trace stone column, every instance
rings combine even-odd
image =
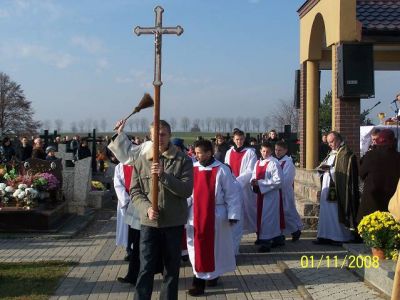
[[[305,147],[306,135],[306,97],[307,85],[306,87],[307,80],[306,82],[307,73],[306,62],[302,62],[300,69],[300,99],[299,122],[299,129],[300,151],[300,167],[305,169],[306,161],[306,151]]]
[[[318,110],[319,106],[319,67],[317,61],[307,61],[307,73],[306,114],[307,118],[306,119],[306,169],[312,169],[316,167],[318,163],[318,132],[319,114]]]

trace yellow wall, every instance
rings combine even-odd
[[[321,32],[323,35],[323,28],[321,28],[321,23],[325,24],[326,46],[330,46],[333,44],[343,41],[356,41],[360,39],[360,27],[356,19],[356,0],[320,0],[309,12],[300,19],[300,63],[309,60],[319,60],[321,55],[320,51],[321,47]]]

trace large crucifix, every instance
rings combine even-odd
[[[160,114],[160,88],[162,84],[161,77],[161,60],[162,38],[162,34],[175,34],[179,36],[183,33],[183,28],[179,25],[175,27],[162,27],[162,15],[164,10],[161,6],[157,6],[154,10],[156,15],[155,20],[155,27],[141,27],[137,26],[134,30],[134,33],[139,36],[142,34],[154,34],[155,52],[154,75],[154,79],[153,83],[155,92],[154,101],[153,142],[153,163],[159,163],[159,136]],[[158,174],[152,174],[152,206],[153,210],[158,211]]]

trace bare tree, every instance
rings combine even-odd
[[[192,127],[199,127],[200,121],[200,119],[198,118],[194,119],[192,121]]]
[[[260,124],[261,122],[259,118],[252,118],[251,121],[252,126],[253,130],[253,132],[259,132],[260,130]]]
[[[273,111],[272,120],[275,127],[283,131],[284,127],[284,125],[291,125],[292,131],[293,132],[297,132],[298,128],[299,115],[298,111],[293,105],[292,101],[286,100],[288,101],[280,100]]]
[[[176,118],[172,117],[169,122],[170,126],[171,126],[171,130],[174,131],[176,130],[177,122]]]
[[[200,126],[201,131],[203,131],[205,127],[205,123],[204,119],[201,119],[200,122],[199,126]]]
[[[242,129],[244,122],[243,118],[241,117],[237,117],[236,120],[236,124],[237,128]]]
[[[189,128],[190,122],[189,118],[187,117],[183,117],[181,120],[181,127],[183,130],[183,131],[187,132]]]
[[[62,119],[56,119],[55,121],[54,119],[55,129],[59,132],[63,131],[62,130],[63,123],[64,123]]]
[[[234,127],[235,121],[233,118],[229,118],[228,121],[228,129],[231,133],[232,132]]]
[[[89,118],[85,120],[85,128],[87,132],[91,132],[93,125],[93,120],[90,118]]]
[[[213,122],[214,124],[214,132],[221,131],[221,118],[214,118]]]
[[[42,123],[33,120],[34,113],[31,107],[31,101],[27,100],[20,85],[10,79],[10,78],[7,74],[0,72],[0,135],[13,133],[16,134],[36,134]]]
[[[51,122],[52,124],[51,120],[47,119],[43,121],[42,125],[42,129],[45,130],[50,130],[51,128]]]
[[[134,124],[134,122],[131,118],[128,122],[127,120],[126,126],[129,128],[130,132],[133,132]]]
[[[270,124],[270,120],[269,116],[265,116],[263,119],[263,125],[264,131],[268,131]]]
[[[93,126],[92,126],[94,130],[95,128],[97,130],[99,128],[98,121],[99,120],[94,120],[93,122]]]
[[[141,132],[147,132],[149,127],[149,123],[147,119],[148,118],[141,118],[140,120]]]
[[[80,120],[78,123],[79,132],[82,133],[84,132],[85,122],[84,120]]]
[[[73,133],[77,133],[78,130],[77,125],[77,124],[75,121],[71,122],[70,127],[70,128]]]
[[[221,121],[221,131],[226,132],[227,125],[227,121],[228,122],[226,118],[221,118],[220,123]]]
[[[207,132],[210,132],[211,131],[212,123],[213,121],[211,117],[207,117],[205,121],[206,125],[205,124]]]
[[[133,120],[133,124],[134,124],[136,128],[136,132],[139,132],[140,123],[140,119],[134,118]]]
[[[250,131],[250,118],[246,117],[244,120],[243,124],[244,128],[245,133],[246,132]]]
[[[102,131],[102,132],[106,132],[107,126],[108,124],[106,119],[104,118],[102,118],[100,122],[100,127]]]

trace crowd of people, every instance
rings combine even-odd
[[[400,155],[397,151],[395,136],[393,130],[375,128],[371,133],[371,144],[366,154],[359,160],[345,142],[344,138],[337,132],[331,132],[323,137],[320,150],[327,152],[317,170],[321,173],[322,185],[320,200],[320,211],[316,244],[322,244],[341,245],[346,242],[362,242],[357,232],[357,225],[363,217],[376,211],[388,211],[388,203],[395,191],[400,177]],[[324,140],[329,148],[328,152],[324,144]]]
[[[246,138],[244,132],[237,128],[233,132],[230,139],[220,133],[210,140],[200,138],[192,145],[185,146],[183,138],[173,138],[170,126],[166,121],[160,120],[159,145],[160,158],[158,163],[153,162],[152,142],[150,138],[129,137],[124,131],[125,121],[117,122],[117,132],[110,140],[107,136],[102,142],[98,142],[96,159],[100,162],[108,159],[115,164],[114,187],[118,199],[117,230],[116,244],[126,247],[126,259],[129,263],[127,275],[118,279],[118,282],[136,285],[135,299],[151,299],[154,275],[161,272],[163,279],[160,299],[177,299],[180,260],[190,260],[194,275],[192,286],[187,292],[192,296],[203,295],[207,286],[217,286],[219,277],[236,269],[236,257],[239,253],[239,245],[244,234],[256,233],[255,243],[259,252],[270,252],[271,248],[284,246],[288,236],[294,243],[301,237],[303,225],[296,208],[294,190],[295,166],[288,152],[288,143],[273,130],[262,137],[262,141]],[[371,133],[371,144],[367,153],[359,160],[348,146],[339,132],[332,131],[323,135],[320,147],[320,165],[316,168],[321,177],[320,208],[316,244],[342,245],[347,242],[362,242],[356,230],[358,224],[363,217],[378,210],[387,212],[389,201],[395,192],[400,178],[400,155],[397,151],[394,131],[374,129]],[[12,142],[8,137],[4,138],[0,147],[1,162],[6,163],[15,159],[23,161],[29,158],[56,159],[57,145],[64,142],[74,155],[74,160],[92,156],[86,140],[76,136],[71,139],[58,137],[47,146],[39,136],[29,140],[26,136]],[[158,179],[158,206],[152,206],[152,188],[154,173]],[[152,138],[157,133],[150,127]]]
[[[123,131],[126,122],[120,121],[116,124],[117,134],[113,136],[108,147],[120,162],[116,168],[114,179],[114,185],[118,198],[117,244],[126,247],[129,264],[128,272],[125,277],[119,277],[117,281],[136,285],[135,299],[151,299],[154,274],[161,272],[163,276],[160,299],[177,299],[180,260],[188,254],[194,275],[192,286],[188,291],[191,296],[203,295],[206,287],[218,285],[218,278],[225,273],[234,271],[236,267],[236,257],[239,253],[239,245],[243,234],[256,233],[257,238],[254,242],[260,252],[269,252],[272,247],[284,246],[287,234],[295,243],[300,237],[303,225],[295,206],[293,186],[295,169],[292,159],[287,155],[288,147],[286,142],[279,139],[275,130],[258,145],[250,145],[246,140],[244,132],[239,129],[234,130],[231,141],[226,141],[222,134],[217,134],[214,140],[200,139],[186,149],[183,139],[172,139],[171,126],[165,121],[161,120],[159,133],[150,128],[151,135],[159,134],[160,162],[155,164],[152,159],[152,141],[147,141],[140,144],[133,143]],[[155,173],[158,179],[158,207],[152,207],[152,177]]]

